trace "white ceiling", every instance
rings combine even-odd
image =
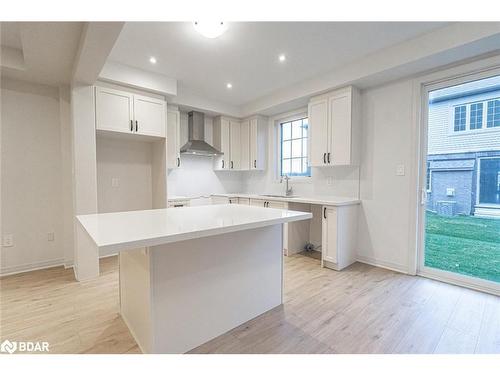
[[[44,84],[53,85],[68,84],[71,80],[73,65],[79,44],[83,23],[79,22],[1,22],[1,41],[2,47],[9,47],[11,52],[20,51],[24,61],[16,68],[2,66],[2,76]]]
[[[378,22],[249,22],[229,23],[229,30],[217,39],[208,39],[198,34],[194,29],[191,22],[172,22],[150,23],[139,22],[126,24],[110,55],[109,60],[169,76],[178,80],[178,90],[239,106],[283,88],[336,69],[376,51],[386,48],[446,25],[445,23]],[[283,52],[288,59],[283,64],[278,61],[278,56]],[[158,62],[153,66],[149,61],[149,56],[155,56]],[[234,86],[230,91],[225,86],[229,81]]]

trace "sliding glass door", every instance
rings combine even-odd
[[[419,272],[423,275],[500,293],[500,74],[478,79],[467,78],[426,86],[424,102],[424,138],[421,181],[423,185],[420,218],[421,243]]]

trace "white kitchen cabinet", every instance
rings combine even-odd
[[[230,163],[229,168],[232,170],[240,170],[241,166],[241,123],[238,121],[230,121]]]
[[[359,91],[351,86],[346,88],[340,89],[311,99],[309,103],[308,110],[310,133],[310,165],[315,167],[349,165],[359,165],[360,119],[360,106]]]
[[[309,152],[310,164],[312,166],[321,166],[325,165],[327,160],[326,158],[329,146],[328,137],[328,99],[320,99],[322,100],[310,101],[308,108],[309,134],[310,138]]]
[[[288,204],[287,202],[279,201],[268,201],[267,206],[269,208],[283,209],[287,209],[288,208]]]
[[[180,149],[180,112],[177,110],[170,110],[170,108],[167,112],[167,156],[168,168],[171,169],[179,168],[181,166]]]
[[[137,134],[161,137],[165,137],[166,126],[165,125],[166,105],[165,101],[154,98],[133,94],[134,110],[135,131]]]
[[[230,198],[223,196],[212,196],[211,199],[211,203],[214,204],[218,205],[219,204],[229,204],[230,202]]]
[[[214,158],[214,170],[229,170],[230,166],[230,129],[231,123],[229,119],[222,117],[215,117],[213,124],[213,146],[217,149],[223,153],[223,155]]]
[[[239,197],[238,200],[238,204],[249,205],[250,205],[250,200],[249,198],[245,198]]]
[[[127,133],[133,132],[135,128],[133,110],[133,94],[109,88],[101,87],[96,87],[95,95],[96,123],[96,129],[108,131]]]
[[[166,112],[166,102],[160,99],[145,96],[105,87],[96,87],[95,92],[96,128],[97,130],[109,132],[133,134],[145,136],[165,138],[166,130],[165,122]]]
[[[250,204],[250,205],[254,206],[265,207],[267,202],[267,201],[260,199],[255,199],[251,198],[249,202]]]
[[[243,120],[242,121],[219,116],[214,119],[213,138],[215,147],[225,154],[214,159],[214,170],[236,170],[240,171],[255,170],[264,170],[266,163],[266,149],[267,121],[262,117],[256,117]]]
[[[350,205],[348,206],[340,206],[336,207],[330,206],[323,206],[322,211],[322,266],[336,270],[340,270],[355,262],[356,255],[357,212],[357,205]]]
[[[249,170],[264,170],[266,165],[267,129],[267,120],[261,117],[256,117],[249,120],[250,129],[249,134],[249,164],[250,162]]]
[[[239,170],[249,170],[250,168],[250,120],[243,120],[240,124],[240,163]]]

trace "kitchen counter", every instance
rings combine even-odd
[[[274,197],[258,194],[247,194],[243,193],[239,194],[233,193],[224,193],[222,194],[211,194],[214,196],[221,196],[230,198],[235,197],[247,198],[254,199],[259,199],[271,201],[279,201],[312,204],[332,206],[343,206],[347,205],[360,204],[361,200],[354,198],[343,197],[327,196],[322,196],[310,197],[302,196],[280,197],[272,196]]]
[[[312,213],[242,205],[223,204],[191,207],[186,207],[77,216],[77,250],[75,256],[75,271],[78,281],[99,277],[99,249],[110,249],[119,252],[120,313],[130,332],[144,353],[184,353],[282,304],[283,300],[283,241],[284,223],[312,219]]]
[[[187,207],[173,209],[161,209],[85,215],[77,215],[78,220],[99,249],[119,251],[139,247],[145,247],[231,232],[313,218],[311,213],[277,209],[264,210],[257,207],[228,205],[203,205],[205,206]]]

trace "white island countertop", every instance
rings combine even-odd
[[[97,246],[101,249],[118,251],[151,246],[227,233],[296,221],[311,219],[313,214],[306,212],[228,204],[149,210],[82,215],[77,216],[78,220]]]

